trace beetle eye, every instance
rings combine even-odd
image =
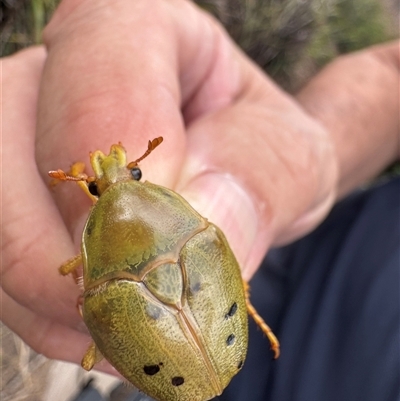
[[[91,195],[92,194],[94,196],[99,197],[98,191],[97,188],[97,184],[93,181],[88,184],[88,189]]]
[[[140,169],[141,168],[135,167],[131,169],[131,174],[134,180],[138,181],[140,180],[142,176],[142,173]]]

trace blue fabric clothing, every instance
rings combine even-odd
[[[327,218],[315,231],[298,241],[286,247],[271,250],[251,283],[253,304],[271,327],[281,342],[281,358],[273,360],[268,341],[254,323],[250,321],[249,351],[244,367],[218,399],[222,401],[400,401],[400,393],[400,177],[397,178],[356,193],[337,204]]]

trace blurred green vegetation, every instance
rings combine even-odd
[[[398,35],[398,11],[397,0],[194,0],[198,5],[211,13],[222,22],[232,37],[252,59],[260,65],[277,83],[290,92],[294,91],[313,75],[322,66],[338,55],[363,48],[376,43],[383,42]],[[11,54],[27,46],[40,43],[43,29],[51,17],[60,0],[0,0],[1,8],[1,50],[3,56]]]
[[[1,0],[0,28],[1,32],[1,49],[2,57],[11,54],[25,47],[41,43],[42,41],[42,32],[45,26],[50,19],[60,0]]]
[[[315,24],[319,27],[316,31],[316,34],[308,47],[309,55],[314,59],[318,66],[324,65],[337,55],[352,52],[375,44],[380,43],[395,37],[394,20],[391,20],[390,12],[384,2],[375,0],[338,0],[334,6],[324,12],[316,13]]]
[[[337,5],[337,15],[331,16],[332,35],[335,39],[339,53],[347,53],[375,44],[380,43],[388,39],[389,33],[387,26],[389,22],[385,17],[383,2],[377,2],[376,0],[350,1],[340,0]]]
[[[386,41],[398,35],[398,9],[397,0],[201,0],[196,2],[215,15],[224,25],[234,39],[250,57],[258,63],[280,86],[289,91],[294,91],[313,75],[316,71],[335,57],[341,54],[361,49],[374,44]]]

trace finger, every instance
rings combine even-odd
[[[400,41],[396,41],[379,45],[351,54],[339,58],[327,66],[318,74],[298,93],[297,97],[305,109],[319,120],[330,131],[335,147],[340,168],[339,193],[341,197],[366,181],[374,177],[399,158],[399,49]]]
[[[145,161],[146,178],[173,188],[183,168],[178,188],[188,194],[201,210],[212,204],[216,205],[212,218],[227,234],[242,266],[248,265],[253,272],[267,248],[293,220],[317,203],[321,205],[318,219],[326,213],[333,199],[329,189],[334,179],[321,179],[332,164],[331,149],[324,149],[325,133],[290,98],[265,79],[254,67],[243,67],[246,63],[213,22],[186,2],[158,2],[156,10],[145,2],[128,3],[116,2],[117,18],[104,7],[107,1],[79,3],[67,1],[47,31],[47,41],[50,53],[47,74],[49,85],[45,87],[43,99],[52,99],[41,107],[39,126],[38,159],[41,166],[47,166],[50,160],[77,157],[88,147],[88,141],[99,145],[117,135],[128,144],[128,150],[149,139],[149,132],[162,131],[168,145],[159,150],[160,158]],[[71,195],[65,194],[56,200],[72,230],[76,231],[79,214],[79,204],[70,202]],[[230,187],[223,199],[235,199],[240,207],[242,219],[231,223],[237,209],[228,204],[215,202],[215,188],[225,188],[225,183]],[[201,183],[194,178],[211,171],[234,178],[235,186],[230,179],[211,186],[208,179]],[[108,41],[103,26],[108,28],[117,21],[122,47],[115,49],[115,40]],[[57,79],[60,67],[68,69],[71,82]],[[182,107],[189,134],[185,139],[180,107]],[[86,45],[76,47],[78,35],[89,40]],[[239,231],[246,235],[247,243],[243,246],[242,235],[234,235]],[[328,167],[320,173],[321,159]],[[76,57],[65,58],[65,50]],[[89,58],[82,61],[82,53],[89,54]],[[106,59],[108,54],[113,54],[113,62]],[[49,95],[58,92],[58,101]],[[245,194],[243,202],[239,202],[239,194]],[[97,44],[107,47],[100,52]],[[221,218],[221,207],[226,209]],[[256,168],[248,170],[253,163]],[[261,149],[267,149],[263,156]],[[254,124],[248,117],[253,116]],[[282,125],[285,118],[290,120]]]
[[[312,210],[317,212],[306,228],[302,227],[302,231],[292,232],[293,237],[303,235],[318,224],[332,205],[336,178],[333,151],[326,131],[316,122],[305,114],[295,102],[252,66],[249,62],[242,60],[244,75],[250,77],[244,84],[240,95],[231,105],[193,123],[188,130],[188,145],[187,160],[178,189],[197,209],[223,229],[242,267],[245,279],[249,279],[259,265],[269,246],[277,245],[280,237],[298,217]]]
[[[133,2],[117,1],[109,8],[109,1],[83,2],[65,1],[46,30],[45,38],[49,53],[44,72],[38,121],[37,158],[43,178],[49,169],[64,168],[78,160],[86,161],[88,152],[99,148],[106,152],[111,144],[121,141],[128,150],[128,157],[134,159],[146,149],[148,140],[161,135],[165,140],[155,153],[141,163],[145,179],[173,188],[179,175],[184,158],[186,143],[185,129],[181,111],[193,96],[204,80],[214,62],[215,25],[187,1],[170,2],[164,1],[153,2],[141,1]],[[87,205],[73,188],[66,190],[56,188],[56,201],[72,232],[81,232],[82,219],[77,218],[87,214]],[[192,116],[202,110],[201,94],[196,99],[197,107],[188,107],[187,115]]]
[[[44,48],[32,48],[2,61],[2,98],[7,100],[2,102],[3,119],[2,123],[3,133],[2,160],[8,171],[3,174],[2,211],[2,286],[5,292],[19,303],[50,319],[55,319],[60,322],[79,325],[81,321],[74,307],[79,292],[72,280],[61,277],[57,271],[57,266],[73,254],[74,250],[72,242],[47,189],[38,173],[34,157],[34,137],[36,121],[36,103],[41,72],[45,58]]]

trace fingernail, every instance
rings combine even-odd
[[[218,226],[224,233],[238,261],[243,273],[247,268],[246,264],[250,252],[255,242],[258,230],[258,216],[250,196],[246,192],[231,176],[215,173],[204,173],[190,181],[180,193],[192,206],[196,210],[210,221]]]

